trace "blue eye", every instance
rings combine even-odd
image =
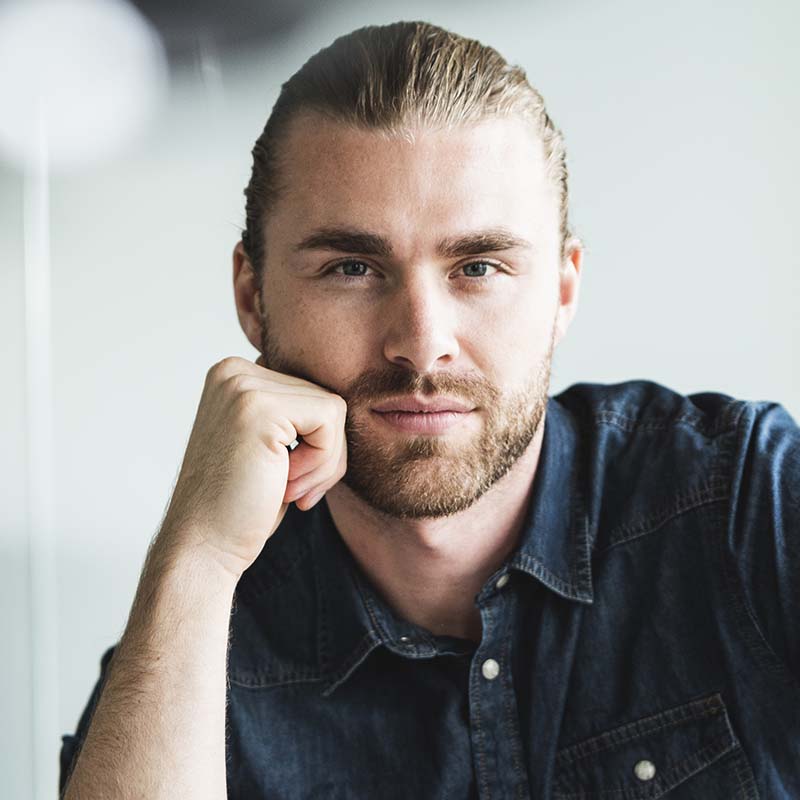
[[[466,264],[461,268],[464,270],[464,274],[471,278],[482,278],[486,277],[486,268],[493,266],[483,261],[473,261],[472,264]]]
[[[346,283],[353,282],[362,282],[372,277],[371,272],[373,268],[365,262],[357,259],[351,259],[336,263],[328,269],[325,275]],[[467,278],[467,285],[488,283],[499,270],[498,266],[489,261],[481,260],[462,265],[459,269],[461,276]]]
[[[477,261],[464,265],[462,268],[467,276],[473,278],[482,278],[489,277],[486,273],[486,267],[489,267],[495,270],[497,269],[494,265],[489,262],[483,261]],[[481,269],[479,273],[472,272],[473,269]]]
[[[339,277],[339,279],[346,281],[357,281],[361,279],[369,277],[366,271],[372,268],[366,263],[358,260],[350,260],[337,263],[330,268],[326,274]]]
[[[356,261],[351,261],[349,262],[345,262],[339,265],[343,270],[343,274],[348,277],[361,277],[365,275],[365,270],[370,269],[364,262]],[[358,269],[355,273],[346,271],[346,270],[356,268]]]

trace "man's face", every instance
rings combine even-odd
[[[577,272],[560,269],[558,203],[554,188],[545,175],[542,148],[529,127],[517,119],[496,119],[446,132],[415,130],[415,143],[305,115],[294,120],[284,145],[281,177],[286,188],[265,226],[266,261],[258,346],[268,368],[305,378],[341,395],[348,403],[346,430],[348,469],[342,481],[370,506],[393,517],[444,517],[469,507],[513,466],[529,445],[544,417],[553,349],[565,331],[577,300]],[[471,411],[449,417],[451,425],[424,432],[415,428],[422,415],[379,414],[373,408],[410,395],[423,400],[454,399]]]

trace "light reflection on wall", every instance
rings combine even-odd
[[[12,2],[0,8],[0,129],[0,157],[23,166],[39,163],[43,146],[52,170],[69,171],[118,153],[146,129],[164,98],[167,81],[167,64],[159,35],[137,10],[122,0],[45,0],[41,2]]]

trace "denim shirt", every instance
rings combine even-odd
[[[616,384],[579,383],[548,399],[543,441],[525,524],[516,547],[474,598],[482,620],[481,643],[435,634],[395,614],[357,564],[335,527],[324,501],[305,513],[293,506],[237,586],[231,620],[227,694],[227,783],[229,800],[316,798],[336,800],[502,799],[603,800],[798,800],[800,787],[800,428],[780,403],[738,400],[715,391],[683,395],[653,381],[635,380]],[[102,687],[113,646],[102,655],[101,672],[75,734],[62,737],[62,788]]]

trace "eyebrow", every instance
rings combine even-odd
[[[320,249],[363,254],[380,257],[389,257],[394,253],[390,241],[384,237],[360,229],[347,227],[324,227],[313,232],[301,240],[293,249],[299,251]],[[502,227],[496,227],[444,239],[437,243],[436,252],[442,257],[453,258],[514,249],[533,249],[533,244]]]

